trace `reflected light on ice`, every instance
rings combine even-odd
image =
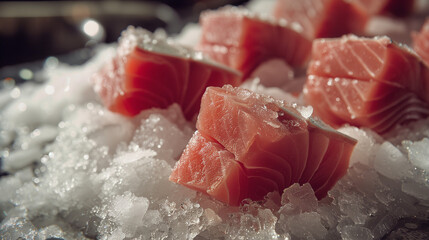
[[[22,79],[27,80],[29,80],[33,78],[33,72],[31,70],[24,68],[25,69],[21,69],[19,72],[19,75]]]
[[[104,29],[102,25],[100,23],[93,19],[87,19],[83,21],[81,25],[81,31],[91,39],[96,41],[100,41],[103,40],[104,36]]]
[[[86,20],[83,24],[83,29],[84,33],[91,37],[95,37],[99,32],[100,30],[100,26],[96,21],[89,19],[90,20]]]

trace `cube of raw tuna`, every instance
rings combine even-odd
[[[308,77],[304,89],[304,96],[307,102],[313,106],[316,114],[324,121],[332,126],[337,127],[346,123],[362,127],[368,127],[380,133],[384,133],[397,124],[428,116],[429,112],[429,73],[428,69],[414,52],[406,47],[392,42],[388,37],[368,38],[359,38],[355,36],[346,36],[338,39],[319,39],[314,41],[312,59],[307,72]]]
[[[225,7],[218,10],[203,12],[200,17],[200,23],[202,27],[202,38],[198,48],[213,59],[219,62],[229,66],[243,73],[243,80],[249,77],[256,68],[265,62],[274,59],[281,60],[288,65],[294,67],[303,67],[308,61],[311,48],[311,41],[302,34],[298,25],[294,24],[289,24],[284,21],[278,21],[273,18],[266,17],[255,14],[244,8],[230,7]]]
[[[116,55],[113,60],[98,72],[93,79],[95,87],[106,107],[113,111],[128,116],[134,116],[146,109],[155,108],[165,108],[174,103],[179,103],[187,119],[192,119],[198,112],[202,96],[207,86],[222,86],[226,84],[239,85],[241,77],[240,73],[228,67],[207,59],[200,53],[170,42],[165,39],[157,37],[145,30],[140,28],[129,27],[122,35]]]
[[[284,102],[240,88],[234,88],[227,85],[222,88],[214,87],[208,87],[202,99],[201,108],[197,122],[197,131],[192,138],[170,176],[170,180],[207,194],[230,205],[239,205],[243,199],[261,200],[268,193],[274,191],[282,193],[284,189],[295,183],[310,183],[319,199],[324,197],[336,182],[347,172],[350,156],[356,141],[309,117],[305,117],[293,107]]]

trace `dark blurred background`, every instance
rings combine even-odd
[[[63,56],[75,51],[83,50],[102,42],[116,42],[122,30],[129,25],[141,26],[152,31],[158,28],[163,28],[170,34],[178,33],[187,22],[197,22],[199,13],[206,9],[214,9],[226,4],[238,5],[243,3],[247,0],[173,0],[151,1],[138,1],[101,0],[97,1],[0,1],[0,78],[4,78],[11,74],[16,69],[9,67],[40,60],[50,56]],[[80,58],[75,56],[66,58],[69,62],[78,64],[90,56],[84,53]]]

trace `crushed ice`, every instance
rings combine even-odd
[[[0,180],[0,197],[1,219],[0,237],[9,238],[43,239],[50,237],[73,239],[93,238],[108,239],[126,239],[139,237],[143,239],[211,239],[215,238],[238,239],[250,238],[257,239],[379,239],[391,230],[399,219],[410,216],[425,218],[428,214],[429,196],[427,155],[429,140],[429,120],[423,120],[396,130],[388,136],[382,137],[368,130],[345,126],[340,131],[359,140],[351,159],[350,171],[330,192],[328,197],[318,203],[310,186],[296,184],[285,190],[284,195],[269,194],[264,202],[247,201],[240,208],[228,207],[201,194],[167,181],[171,171],[194,130],[192,125],[184,119],[178,106],[174,105],[165,110],[148,110],[132,120],[110,112],[100,105],[94,95],[82,94],[80,98],[60,97],[50,105],[63,110],[55,112],[40,111],[48,106],[32,104],[35,98],[49,105],[45,85],[56,85],[55,81],[67,80],[56,75],[63,71],[81,81],[81,88],[71,89],[70,96],[92,91],[86,80],[89,72],[62,66],[52,72],[46,84],[34,88],[33,93],[19,97],[15,100],[29,104],[28,110],[38,114],[33,118],[15,121],[23,116],[9,110],[16,102],[10,103],[2,113],[2,170],[11,173]],[[297,101],[294,97],[278,89],[262,87],[256,79],[247,86],[262,93],[271,93],[286,100]],[[110,54],[111,49],[104,49],[94,61],[102,61],[104,54]],[[312,111],[309,107],[300,109],[304,115],[310,115]],[[84,68],[90,65],[99,66],[91,61]],[[50,114],[49,120],[43,118],[45,114]]]

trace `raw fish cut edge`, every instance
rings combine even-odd
[[[200,19],[207,17],[211,15],[222,13],[223,14],[230,14],[234,16],[239,16],[242,18],[247,18],[259,20],[270,24],[276,26],[287,27],[299,33],[303,34],[303,27],[297,22],[290,22],[284,18],[278,19],[270,15],[266,14],[259,13],[253,12],[246,8],[242,6],[236,6],[228,5],[219,8],[216,10],[209,10],[203,11],[200,15]],[[303,37],[307,38],[304,34]]]
[[[140,27],[128,26],[121,34],[121,36],[118,41],[119,45],[117,51],[119,59],[125,57],[131,53],[135,47],[138,47],[140,50],[150,52],[158,55],[171,57],[181,59],[186,59],[192,61],[205,63],[213,67],[225,70],[239,76],[243,75],[240,72],[216,61],[205,55],[201,52],[180,44],[171,39],[164,37]]]

